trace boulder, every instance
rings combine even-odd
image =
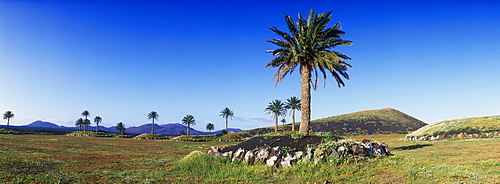
[[[302,162],[304,163],[312,159],[314,154],[313,151],[313,149],[311,148],[307,148],[305,154],[306,155],[302,158]]]
[[[362,145],[358,144],[354,145],[353,144],[352,151],[353,151],[352,155],[354,156],[358,155],[359,156],[367,156],[366,150],[365,149]]]
[[[494,134],[492,135],[496,137],[500,136],[500,132],[496,131],[491,134]]]
[[[255,160],[257,160],[263,163],[266,163],[266,161],[269,155],[270,151],[270,149],[268,148],[261,148],[257,150],[255,154]]]
[[[232,161],[234,162],[237,161],[242,161],[245,154],[245,149],[241,148],[238,149],[238,151],[237,149],[233,155]]]
[[[281,160],[280,165],[283,167],[290,167],[294,164],[297,159],[297,158],[293,153],[289,152],[285,154]]]
[[[314,152],[314,162],[316,165],[319,161],[323,161],[330,153],[332,151],[329,149],[316,149]]]
[[[272,148],[266,161],[266,165],[273,166],[271,165],[275,165],[279,158],[280,159],[282,155],[282,149],[278,146]]]
[[[464,139],[468,137],[466,133],[465,132],[461,132],[461,133],[457,135],[457,138],[462,139]]]
[[[244,161],[250,164],[254,164],[255,158],[255,156],[254,151],[250,150],[245,153],[243,161]]]

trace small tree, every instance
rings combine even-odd
[[[148,115],[148,120],[152,120],[152,133],[150,134],[154,134],[154,124],[155,120],[158,120],[159,116],[159,114],[157,112],[153,111],[151,111]]]
[[[84,120],[82,118],[78,118],[75,123],[75,125],[79,127],[79,131],[81,131],[82,127],[84,124]]]
[[[225,118],[226,127],[226,131],[228,131],[228,119],[234,117],[234,114],[232,110],[231,110],[227,107],[223,109],[220,113],[222,113],[219,115],[223,117],[224,118]]]
[[[208,130],[210,136],[211,131],[215,129],[214,124],[210,123],[209,122],[206,126],[207,131]]]
[[[125,127],[124,123],[120,122],[118,124],[117,122],[116,130],[120,132],[120,134],[124,135],[125,133],[126,128]]]
[[[14,117],[14,113],[11,112],[11,111],[6,111],[3,115],[3,119],[6,119],[7,120],[7,124],[6,128],[8,131],[9,127],[10,119],[11,119]]]
[[[90,125],[90,120],[89,122],[88,117],[90,114],[88,110],[85,110],[80,114],[85,118],[83,122],[84,127],[84,131],[87,131],[88,129],[88,125]]]
[[[182,120],[182,124],[187,126],[187,136],[190,136],[190,127],[191,125],[195,125],[195,121],[194,116],[190,115],[186,115]]]
[[[85,119],[84,121],[83,119],[84,131],[88,131],[88,127],[91,123],[91,121],[87,119]]]
[[[265,108],[266,114],[271,114],[272,116],[275,120],[275,132],[278,132],[278,119],[280,116],[283,117],[286,115],[286,111],[285,104],[281,102],[283,101],[278,100],[274,100],[269,103],[268,107]]]
[[[290,97],[285,104],[286,104],[286,108],[291,110],[292,122],[292,131],[295,131],[295,110],[301,111],[301,101],[298,97],[292,96],[294,97]]]
[[[185,131],[183,130],[182,130],[178,133],[181,135],[186,135]]]
[[[102,118],[100,116],[96,116],[94,119],[94,121],[96,124],[96,133],[98,133],[99,123],[103,122],[102,121]]]

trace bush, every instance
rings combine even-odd
[[[395,133],[397,134],[408,134],[408,131],[402,131],[400,130]]]
[[[236,134],[234,133],[229,133],[227,134],[226,134],[220,137],[219,139],[222,140],[242,140],[242,138]]]
[[[351,139],[340,139],[342,140],[334,141],[330,141],[319,144],[316,148],[329,149],[333,149],[337,150],[340,146],[343,146],[349,148],[353,148],[351,147],[358,143],[357,142]]]
[[[293,139],[300,139],[304,138],[304,134],[298,133],[294,134],[292,134],[291,137]]]

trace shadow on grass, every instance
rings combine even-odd
[[[418,144],[416,145],[412,145],[408,146],[398,147],[393,148],[393,150],[410,150],[422,148],[430,146],[432,146],[432,144]]]

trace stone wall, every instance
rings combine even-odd
[[[317,163],[330,157],[347,157],[349,156],[370,157],[386,155],[391,155],[390,150],[388,145],[384,143],[372,143],[365,139],[364,141],[349,148],[342,146],[335,149],[329,149],[317,148],[317,149],[310,147],[305,150],[295,150],[291,151],[288,147],[282,147],[280,146],[256,148],[252,150],[247,150],[240,148],[235,151],[221,152],[222,149],[214,146],[209,148],[206,153],[216,158],[230,160],[233,162],[245,162],[250,164],[254,164],[258,162],[271,166],[280,167],[290,167],[299,162],[304,162],[313,161]]]
[[[454,139],[460,139],[479,138],[487,138],[500,137],[500,132],[496,131],[494,132],[490,132],[478,134],[469,133],[465,132],[462,132],[458,134],[450,134],[452,135],[445,134],[433,136],[428,135],[420,136],[406,136],[405,139],[408,140],[422,140],[426,141],[433,140]]]

